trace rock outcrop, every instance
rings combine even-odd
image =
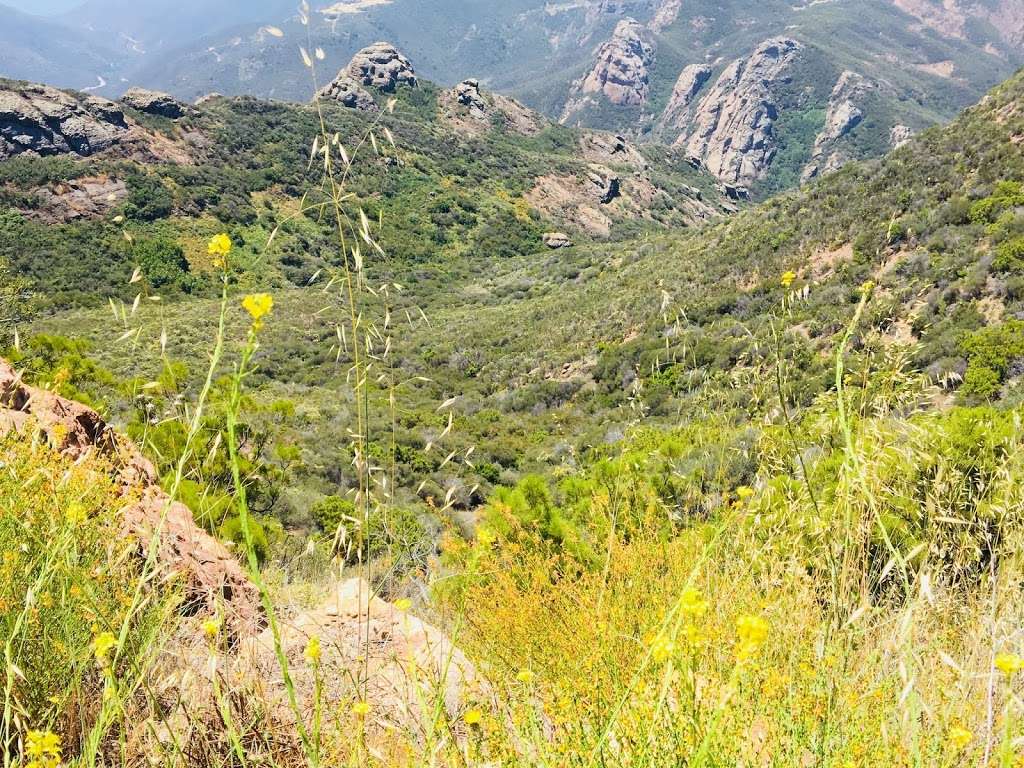
[[[455,723],[466,708],[486,702],[489,688],[465,654],[440,630],[374,595],[369,583],[361,579],[351,579],[339,583],[320,606],[291,618],[281,626],[281,642],[300,701],[312,701],[317,682],[304,653],[311,638],[318,638],[321,650],[319,669],[325,711],[347,710],[355,700],[365,700],[371,707],[376,722],[421,734],[439,693],[449,721]],[[239,650],[239,669],[271,688],[271,696],[277,696],[275,711],[282,721],[294,717],[288,705],[272,635],[269,630],[246,641]]]
[[[326,86],[317,94],[318,98],[337,101],[344,106],[362,111],[377,111],[378,107],[372,95],[366,88],[375,88],[386,93],[392,93],[401,85],[416,87],[417,79],[412,63],[390,43],[378,42],[357,52],[346,67],[340,71],[333,81]]]
[[[74,461],[91,452],[107,457],[116,469],[116,477],[127,501],[121,513],[125,535],[137,541],[141,558],[154,554],[160,582],[180,585],[183,590],[183,611],[189,615],[202,614],[222,616],[230,637],[236,639],[257,633],[263,627],[263,615],[258,593],[230,552],[196,525],[189,508],[171,500],[159,485],[156,469],[132,443],[115,432],[92,409],[49,392],[23,384],[19,375],[8,362],[0,359],[0,432],[16,431],[26,437],[34,435]]]
[[[72,94],[48,86],[22,82],[0,81],[0,160],[22,153],[29,153],[41,156],[64,154],[88,156],[109,148],[130,135],[131,128],[122,110],[113,102],[97,97]]]
[[[667,28],[671,26],[676,22],[683,5],[683,0],[661,0],[654,14],[648,24],[648,28],[655,34],[659,34]]]
[[[893,149],[897,149],[905,145],[912,139],[915,134],[913,130],[905,125],[897,124],[892,127],[890,134],[890,145]]]
[[[546,123],[546,119],[513,99],[483,90],[478,80],[469,78],[439,96],[439,108],[443,118],[460,133],[467,135],[479,135],[499,125],[512,132],[522,135],[534,135],[541,131]]]
[[[624,137],[617,134],[594,132],[583,132],[580,137],[580,146],[584,159],[591,163],[619,165],[627,166],[633,169],[646,169],[649,165],[643,155]]]
[[[811,157],[802,174],[803,181],[837,170],[850,159],[836,144],[846,136],[863,120],[864,112],[860,105],[864,96],[875,86],[862,76],[847,69],[840,76],[830,95],[824,127],[816,138]]]
[[[542,239],[545,246],[551,249],[559,249],[573,246],[571,238],[567,234],[560,232],[543,233]]]
[[[191,107],[177,100],[169,94],[136,87],[128,90],[121,98],[122,103],[141,112],[172,119],[179,119],[191,113]]]
[[[628,18],[620,21],[616,27],[611,38],[599,47],[596,53],[596,62],[590,71],[573,85],[568,103],[562,116],[562,122],[566,122],[576,113],[603,100],[619,106],[636,106],[645,104],[649,95],[649,72],[654,56],[654,48],[648,37],[648,31],[634,19]]]
[[[374,87],[386,92],[394,92],[399,85],[416,86],[417,78],[411,62],[390,43],[378,42],[361,50],[353,57],[345,71],[351,78],[364,87]]]
[[[685,127],[690,116],[690,108],[700,91],[710,78],[714,69],[704,64],[692,64],[685,67],[681,72],[674,87],[670,99],[660,121],[667,127],[679,129]]]
[[[790,81],[789,70],[801,55],[802,45],[791,38],[780,37],[768,40],[758,46],[750,56],[733,61],[721,74],[713,87],[694,108],[691,133],[680,137],[675,145],[685,147],[687,156],[698,159],[707,170],[722,181],[731,184],[749,185],[765,175],[777,151],[775,124],[778,116],[777,87]]]
[[[143,162],[168,162],[192,164],[205,139],[197,130],[186,136],[173,138],[147,130],[126,115],[119,104],[99,97],[61,90],[44,85],[0,79],[0,161],[19,154],[42,156],[65,155],[84,157],[100,154],[120,159],[131,159]]]
[[[103,176],[90,176],[55,183],[35,189],[32,193],[39,204],[21,212],[27,217],[50,223],[63,223],[80,219],[94,219],[107,215],[126,200],[129,193],[126,183],[120,179]]]

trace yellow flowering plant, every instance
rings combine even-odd
[[[26,735],[25,746],[25,755],[28,759],[25,768],[56,768],[60,765],[62,753],[62,742],[59,736],[49,731],[32,730]]]
[[[263,320],[273,309],[273,298],[270,294],[264,293],[246,295],[242,301],[242,306],[251,317],[253,324],[253,330],[258,331],[262,328]]]
[[[208,254],[213,257],[213,265],[219,269],[225,269],[227,266],[227,258],[233,248],[233,244],[229,236],[225,233],[220,233],[211,238],[207,247]]]

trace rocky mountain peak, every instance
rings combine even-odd
[[[369,112],[378,111],[378,105],[367,87],[372,87],[388,93],[393,93],[399,85],[416,86],[417,82],[415,71],[409,59],[390,43],[378,42],[357,52],[346,67],[341,70],[333,81],[319,91],[316,98],[335,101],[346,107]]]
[[[689,117],[690,107],[695,100],[697,95],[711,77],[713,70],[708,64],[692,64],[684,67],[677,80],[668,104],[662,117],[662,121],[665,125],[676,128],[682,128],[686,123]]]
[[[620,20],[611,37],[596,50],[594,65],[587,74],[573,85],[570,99],[562,116],[563,123],[577,112],[603,99],[618,106],[633,106],[645,104],[649,95],[649,76],[654,57],[654,47],[648,36],[648,30],[632,17]]]
[[[687,154],[720,180],[729,184],[748,185],[764,176],[777,151],[775,124],[778,117],[777,88],[790,80],[789,70],[800,56],[803,45],[787,36],[765,40],[748,56],[732,61],[721,74],[713,87],[694,108],[689,133],[679,137],[675,145],[685,147]]]
[[[357,52],[344,71],[355,81],[362,86],[371,86],[386,92],[393,92],[400,84],[416,87],[417,79],[412,63],[392,43],[378,42]]]
[[[502,123],[510,131],[523,135],[534,135],[542,129],[546,122],[545,118],[512,99],[498,94],[484,91],[478,79],[468,77],[451,89],[442,93],[439,98],[439,107],[443,116],[457,131],[466,135],[479,135],[491,129],[495,123]]]
[[[836,144],[861,123],[865,115],[862,105],[863,97],[876,86],[861,75],[850,70],[846,70],[840,76],[831,93],[826,114],[825,125],[816,138],[811,159],[802,174],[802,181],[839,169],[849,159]]]

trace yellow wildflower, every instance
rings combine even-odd
[[[973,733],[965,728],[958,726],[954,726],[948,731],[947,739],[950,745],[958,752],[966,748],[974,738]]]
[[[681,609],[684,615],[692,617],[698,617],[706,613],[709,606],[707,602],[703,600],[699,591],[695,588],[691,587],[684,588],[681,598]]]
[[[463,719],[466,724],[470,726],[478,726],[482,720],[482,712],[478,709],[470,709],[465,714]]]
[[[250,294],[244,297],[242,301],[242,306],[248,313],[252,319],[254,329],[259,330],[262,326],[264,317],[270,313],[273,307],[273,299],[270,294],[262,293],[260,294]]]
[[[220,622],[214,619],[208,619],[202,623],[202,630],[204,635],[208,641],[213,642],[218,636],[220,629]]]
[[[401,598],[394,603],[395,608],[399,611],[404,613],[410,610],[412,606],[412,601],[407,598]]]
[[[114,635],[110,632],[104,632],[95,635],[92,641],[92,649],[98,662],[102,666],[106,666],[109,662],[109,653],[114,647],[117,641]]]
[[[741,501],[745,501],[754,495],[754,490],[748,486],[741,486],[736,489],[736,495]]]
[[[662,635],[658,635],[651,645],[651,655],[654,661],[659,664],[670,658],[676,652],[677,647],[674,641]]]
[[[520,682],[528,685],[533,682],[534,678],[533,672],[529,670],[521,670],[517,675],[516,679]]]
[[[30,759],[26,768],[55,768],[60,764],[62,747],[60,737],[49,731],[32,730],[27,733],[25,747],[26,756]]]
[[[220,269],[224,269],[227,265],[227,257],[231,252],[233,245],[229,236],[225,232],[212,237],[208,244],[208,254],[213,257],[213,262],[214,266]]]
[[[477,539],[480,544],[485,547],[488,547],[494,543],[496,539],[495,535],[489,528],[481,527],[477,531]]]
[[[862,295],[866,295],[870,294],[873,290],[875,286],[874,282],[869,280],[861,284],[859,290]]]
[[[352,708],[352,712],[360,718],[364,717],[369,714],[371,708],[369,703],[365,701],[357,701]]]
[[[780,282],[783,288],[788,289],[795,281],[797,277],[796,273],[792,271],[786,271],[781,277]]]
[[[744,661],[752,657],[761,647],[767,639],[768,625],[764,619],[758,616],[750,615],[741,615],[737,621],[738,642],[737,647],[737,657],[740,661]]]
[[[321,658],[322,653],[320,640],[318,636],[315,635],[310,637],[304,651],[304,655],[308,663],[312,665],[318,664]]]
[[[1012,677],[1015,673],[1024,669],[1024,659],[1015,654],[1007,653],[1001,653],[996,656],[994,661],[995,667],[1004,673],[1008,677]]]

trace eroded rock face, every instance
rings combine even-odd
[[[380,110],[368,88],[372,87],[387,93],[393,93],[399,85],[416,86],[417,79],[411,62],[392,45],[385,42],[378,42],[359,51],[345,68],[340,71],[333,81],[319,91],[317,98],[336,101],[346,107],[362,111],[373,112]]]
[[[584,159],[591,163],[621,165],[636,169],[646,169],[649,165],[643,156],[625,137],[616,134],[595,132],[584,132],[580,138],[580,145]]]
[[[851,132],[864,118],[864,112],[858,104],[862,102],[864,95],[873,88],[874,84],[855,72],[848,70],[842,73],[831,93],[826,115],[825,126],[816,138],[810,161],[804,169],[802,175],[803,181],[837,170],[850,159],[837,145],[840,140]]]
[[[366,112],[378,112],[379,108],[371,94],[360,86],[353,80],[346,76],[340,76],[322,89],[318,94],[318,98],[335,101],[348,108]]]
[[[546,122],[545,118],[513,99],[483,90],[478,80],[471,78],[463,81],[439,96],[439,107],[444,118],[460,133],[467,135],[480,135],[498,124],[515,133],[522,135],[534,135],[542,130]]]
[[[662,121],[667,127],[682,128],[687,124],[690,114],[690,108],[700,91],[710,78],[713,71],[710,66],[702,64],[692,64],[687,66],[681,71],[662,117]]]
[[[359,51],[353,58],[345,70],[350,77],[362,86],[374,87],[386,92],[393,92],[400,84],[416,87],[417,79],[411,62],[391,44],[384,42],[378,42]]]
[[[114,432],[93,409],[44,390],[24,385],[11,365],[0,358],[0,431],[15,431],[26,436],[34,434],[73,461],[93,451],[110,459],[116,468],[117,478],[125,496],[134,499],[121,511],[125,535],[137,540],[141,557],[146,558],[155,545],[159,581],[179,583],[184,590],[183,611],[222,617],[232,639],[254,634],[263,627],[263,615],[258,593],[230,552],[219,542],[197,526],[188,507],[171,500],[159,485],[156,469],[130,441]]]
[[[675,145],[684,147],[688,157],[697,159],[711,173],[725,183],[749,185],[765,175],[777,151],[775,125],[778,115],[776,88],[789,81],[789,71],[800,55],[803,46],[793,39],[782,37],[764,41],[750,56],[733,61],[722,73],[711,90],[701,99],[693,110],[692,129],[689,135],[681,136]]]
[[[145,113],[173,119],[182,118],[191,112],[189,107],[166,93],[136,87],[128,90],[121,98],[122,103],[139,111]]]
[[[585,76],[573,85],[571,96],[562,116],[563,123],[569,119],[573,114],[602,99],[619,106],[633,106],[646,104],[649,93],[649,68],[653,62],[654,48],[647,36],[647,30],[635,19],[627,18],[618,23],[611,38],[597,49],[595,65]]]
[[[51,223],[65,223],[73,220],[98,218],[108,214],[128,197],[127,185],[123,180],[102,176],[91,176],[56,183],[33,190],[34,196],[40,201],[40,205],[22,212],[28,217]]]
[[[129,135],[130,126],[121,110],[115,103],[93,96],[78,96],[44,85],[0,80],[0,160],[22,153],[30,153],[41,156],[64,154],[73,154],[84,157],[108,148]]]

